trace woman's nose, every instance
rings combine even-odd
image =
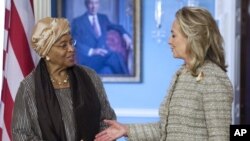
[[[171,36],[168,40],[168,44],[171,45],[172,43]]]
[[[70,44],[68,51],[73,51],[71,52],[75,51],[76,40],[72,40],[72,42]]]
[[[74,52],[75,50],[74,46],[72,45],[70,45],[68,49],[69,52]]]

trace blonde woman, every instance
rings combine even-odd
[[[169,40],[169,44],[172,50],[174,58],[184,59],[184,63],[174,76],[169,89],[168,94],[164,99],[159,109],[160,121],[156,123],[140,124],[123,124],[110,120],[105,120],[111,127],[96,135],[96,141],[110,141],[125,135],[130,141],[213,141],[229,141],[229,132],[231,121],[231,109],[233,97],[232,85],[226,73],[226,68],[223,47],[223,40],[215,21],[209,12],[203,8],[189,7],[184,7],[176,12],[176,17],[173,23]]]

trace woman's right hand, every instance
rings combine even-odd
[[[119,138],[123,136],[127,136],[128,128],[126,125],[116,122],[118,121],[112,120],[105,120],[103,121],[109,125],[109,127],[108,128],[102,131],[95,136],[95,141],[112,141]]]

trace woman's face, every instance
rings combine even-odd
[[[187,51],[187,37],[182,34],[179,24],[176,19],[173,23],[171,31],[171,35],[169,39],[169,44],[172,50],[173,54],[173,55],[175,58],[179,58],[184,60],[187,61],[188,59],[188,55],[186,49]]]
[[[55,42],[48,54],[47,56],[51,59],[49,61],[50,65],[61,68],[67,68],[73,66],[75,63],[75,55],[74,42],[70,34],[67,34],[63,36],[56,42]]]

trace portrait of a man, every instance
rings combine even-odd
[[[101,5],[99,0],[83,0],[86,8],[86,11],[81,15],[73,19],[71,25],[72,30],[71,30],[73,38],[77,41],[76,46],[76,51],[77,63],[88,66],[94,69],[98,74],[105,75],[115,74],[119,75],[129,75],[130,73],[128,67],[128,52],[132,46],[132,41],[131,37],[127,31],[126,31],[122,25],[117,24],[110,21],[107,15],[100,13],[99,9]],[[121,40],[118,42],[116,41]]]
[[[111,77],[121,77],[123,78],[128,77],[133,77],[138,76],[138,72],[135,67],[136,61],[135,51],[136,52],[135,46],[134,15],[135,15],[134,10],[134,0],[126,0],[122,1],[112,0],[76,0],[72,1],[68,0],[64,0],[62,16],[66,17],[70,22],[71,27],[71,31],[73,38],[76,42],[75,48],[76,50],[76,59],[78,64],[84,65],[89,67],[93,69],[100,75],[104,78]]]

